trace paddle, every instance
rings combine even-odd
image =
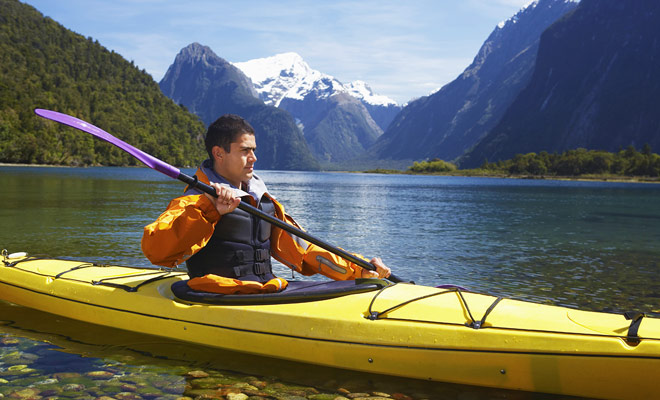
[[[91,124],[69,115],[53,111],[36,108],[35,113],[40,116],[72,127],[92,135],[112,144],[128,153],[147,166],[172,178],[177,179],[217,198],[215,189],[194,177],[184,174],[178,169],[132,146]],[[368,270],[375,271],[376,267],[372,264],[341,249],[331,245],[299,229],[265,213],[245,202],[241,201],[238,208],[266,221],[284,230],[358,265]],[[389,280],[396,283],[405,281],[391,273]]]

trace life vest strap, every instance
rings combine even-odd
[[[236,260],[240,263],[248,263],[269,261],[271,256],[270,249],[256,249],[253,251],[249,251],[243,250],[235,251],[235,256]]]
[[[253,264],[232,267],[236,278],[240,279],[241,277],[249,275],[259,275],[272,274],[272,267],[270,262],[261,262]]]

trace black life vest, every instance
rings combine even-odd
[[[232,212],[222,216],[216,226],[213,234],[206,246],[187,260],[186,264],[191,278],[212,274],[238,279],[265,282],[273,278],[271,262],[270,245],[271,224],[238,208]],[[267,214],[275,216],[275,208],[271,199],[263,195],[257,207]],[[246,197],[244,201],[250,200]]]

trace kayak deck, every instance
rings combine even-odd
[[[592,312],[525,302],[462,291],[458,288],[436,288],[407,284],[396,284],[379,289],[320,300],[294,303],[209,305],[176,298],[171,289],[173,284],[189,279],[184,271],[110,266],[56,259],[4,258],[0,271],[0,299],[55,314],[96,324],[176,339],[208,346],[346,369],[421,379],[512,389],[602,398],[638,398],[653,393],[654,384],[641,377],[660,373],[660,320],[648,318],[628,319],[621,315]]]

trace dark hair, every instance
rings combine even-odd
[[[210,125],[207,131],[205,139],[205,146],[211,160],[213,159],[212,150],[213,146],[221,146],[226,152],[230,152],[231,144],[236,141],[237,137],[245,133],[254,135],[255,133],[253,127],[244,119],[238,115],[230,114],[225,114],[220,117]]]

